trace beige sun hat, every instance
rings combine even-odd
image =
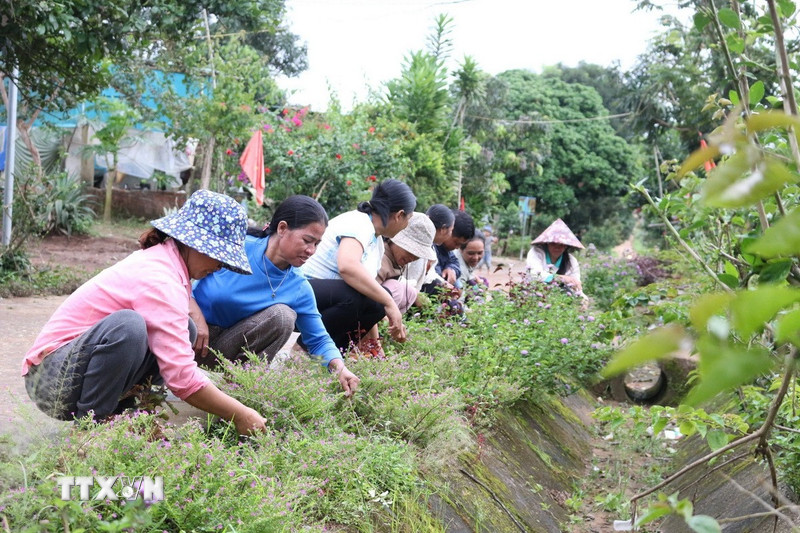
[[[415,212],[412,216],[407,227],[395,235],[391,240],[393,243],[419,258],[430,260],[437,259],[436,254],[432,247],[433,241],[436,231],[433,223],[428,216],[423,213]]]
[[[533,240],[531,244],[546,244],[548,243],[561,244],[578,249],[585,249],[578,239],[565,223],[560,218],[556,220],[538,236]]]

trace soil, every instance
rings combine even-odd
[[[146,230],[145,226],[129,226],[116,223],[106,224],[97,222],[93,227],[91,235],[76,235],[54,234],[41,238],[31,237],[26,241],[24,250],[33,267],[38,270],[47,270],[64,269],[84,281],[103,269],[117,262],[139,248],[138,237]]]
[[[40,240],[28,243],[27,252],[32,264],[37,268],[61,266],[68,267],[83,274],[87,277],[117,262],[139,248],[137,240],[140,231],[129,228],[119,228],[102,225],[99,234],[93,236],[81,235],[68,236],[64,235],[52,235]]]

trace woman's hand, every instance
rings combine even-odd
[[[457,276],[454,269],[447,267],[442,272],[442,276],[446,282],[453,286],[454,286],[457,280]]]
[[[244,435],[249,435],[259,431],[266,431],[266,419],[261,416],[258,412],[251,408],[244,406],[241,410],[234,415],[233,421],[239,434]]]
[[[406,329],[402,321],[402,316],[395,302],[392,299],[391,303],[385,306],[386,316],[389,322],[389,333],[394,340],[400,342],[405,342],[407,337]]]
[[[356,391],[361,380],[347,368],[342,359],[335,359],[329,362],[329,371],[336,375],[341,386],[344,391],[344,397],[351,397]]]
[[[208,352],[209,336],[209,329],[206,321],[197,303],[194,298],[189,298],[189,316],[194,321],[197,331],[197,336],[193,345],[192,346],[196,356],[200,358],[205,358]]]
[[[581,282],[577,279],[573,277],[564,275],[559,275],[558,277],[560,281],[561,281],[578,292],[582,292],[582,286]]]
[[[251,434],[256,431],[266,430],[266,420],[256,411],[221,391],[212,383],[208,383],[206,386],[183,399],[191,405],[207,412],[221,417],[234,423],[238,432],[243,435]]]

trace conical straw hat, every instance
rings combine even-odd
[[[537,237],[533,240],[531,244],[545,244],[550,243],[561,244],[578,249],[584,249],[584,247],[573,233],[560,218],[555,221]]]

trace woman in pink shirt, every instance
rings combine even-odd
[[[62,420],[78,419],[92,412],[97,420],[121,411],[120,398],[136,384],[163,383],[181,399],[194,406],[233,422],[242,435],[265,427],[265,419],[257,412],[219,390],[196,366],[192,345],[198,331],[188,315],[192,279],[200,279],[222,267],[244,274],[252,273],[243,246],[247,224],[245,211],[232,198],[202,189],[192,195],[178,212],[151,222],[154,227],[140,237],[142,249],[103,271],[80,287],[64,301],[47,323],[23,361],[22,370],[29,396],[44,413]]]

